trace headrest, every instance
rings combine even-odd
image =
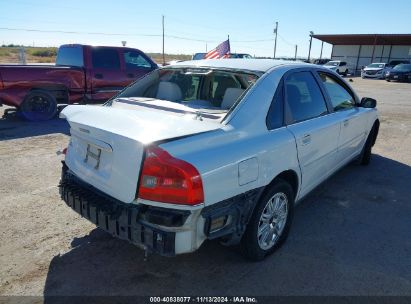
[[[170,101],[174,101],[181,100],[182,98],[182,92],[180,88],[176,83],[170,82],[161,81],[159,84],[156,96],[157,99],[167,100]]]
[[[236,88],[227,88],[225,92],[221,106],[222,109],[230,109],[242,94],[244,91],[244,89]]]

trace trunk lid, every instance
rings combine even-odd
[[[61,113],[61,118],[66,118],[70,126],[71,137],[65,160],[68,167],[82,180],[109,195],[123,202],[128,203],[132,202],[135,198],[141,163],[144,156],[144,147],[152,142],[170,139],[218,129],[222,127],[220,123],[196,120],[194,115],[177,115],[173,113],[139,107],[135,110],[96,106],[82,106],[77,105],[66,107]]]

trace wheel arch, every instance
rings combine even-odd
[[[202,210],[202,215],[209,224],[212,219],[226,214],[230,214],[233,216],[229,226],[224,227],[224,229],[218,230],[214,233],[209,231],[210,225],[205,224],[205,234],[208,239],[224,238],[223,243],[227,245],[237,244],[241,239],[245,231],[251,217],[256,207],[261,199],[269,189],[279,181],[284,181],[290,184],[294,193],[294,199],[296,198],[299,187],[299,179],[296,171],[289,169],[290,170],[285,170],[276,175],[270,183],[265,186],[248,191],[237,196],[207,207]]]
[[[280,180],[282,180],[288,183],[289,183],[293,190],[294,198],[294,200],[297,196],[299,188],[300,182],[297,172],[291,169],[290,169],[283,171],[274,177],[270,183],[266,186],[264,191],[266,191],[273,185]]]
[[[68,103],[69,99],[69,88],[62,84],[45,84],[43,85],[38,85],[34,86],[28,91],[26,96],[31,93],[38,91],[45,91],[54,97],[57,103]]]

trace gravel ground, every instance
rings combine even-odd
[[[376,97],[381,115],[381,128],[370,167],[348,165],[319,187],[296,208],[293,226],[287,243],[276,253],[260,263],[251,263],[244,260],[236,248],[226,248],[215,242],[206,242],[197,253],[170,258],[152,255],[145,262],[141,250],[125,242],[113,238],[78,216],[60,200],[57,186],[59,179],[62,156],[56,153],[68,144],[68,125],[60,119],[42,123],[29,123],[12,116],[0,120],[0,295],[211,295],[411,295],[411,206],[409,199],[411,192],[411,84],[389,83],[383,81],[354,78],[353,86],[361,96]],[[5,108],[0,109],[0,117]]]

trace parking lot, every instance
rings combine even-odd
[[[60,174],[62,156],[56,153],[68,144],[68,125],[61,119],[40,123],[29,123],[12,115],[0,121],[0,295],[255,295],[411,295],[411,204],[409,199],[411,190],[411,84],[353,78],[352,85],[359,95],[376,98],[381,116],[381,127],[370,166],[364,167],[354,164],[347,166],[318,188],[296,208],[294,221],[288,241],[280,250],[259,264],[245,261],[237,248],[224,247],[217,242],[206,242],[197,253],[170,258],[151,255],[145,262],[143,251],[125,242],[111,237],[77,215],[60,200],[57,186]],[[5,107],[0,109],[1,117]]]

